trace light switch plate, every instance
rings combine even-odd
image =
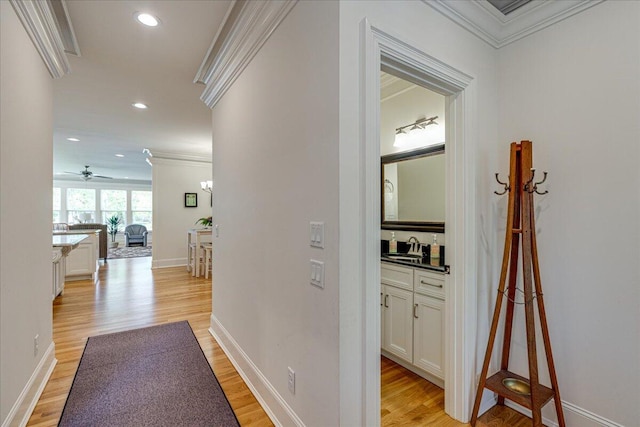
[[[310,283],[313,285],[323,289],[324,287],[324,264],[323,262],[311,259],[310,262]]]
[[[310,224],[310,245],[313,247],[324,248],[324,222],[316,222],[312,221]]]

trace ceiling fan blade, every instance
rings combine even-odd
[[[95,178],[111,179],[113,179],[112,177],[97,175],[93,174],[95,175],[91,175]]]
[[[84,175],[81,173],[73,172],[65,171],[63,172],[66,174],[80,175]]]

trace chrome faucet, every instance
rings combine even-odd
[[[419,241],[415,236],[411,236],[407,241],[407,243],[411,245],[409,249],[408,254],[422,256],[422,247]]]

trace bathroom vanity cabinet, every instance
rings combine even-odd
[[[444,387],[444,371],[443,367],[444,355],[443,335],[445,294],[444,289],[444,273],[399,265],[388,262],[381,262],[381,289],[380,293],[382,354],[387,357],[441,387]]]

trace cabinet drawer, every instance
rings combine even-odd
[[[413,290],[414,274],[414,269],[385,263],[381,263],[381,282],[384,284],[393,286],[411,291]]]
[[[414,291],[423,294],[439,298],[444,300],[445,296],[444,285],[445,281],[444,274],[428,271],[416,270],[414,274]]]

